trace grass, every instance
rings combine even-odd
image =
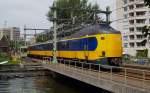
[[[14,65],[15,65],[20,63],[20,59],[18,57],[15,62],[13,59],[12,61],[13,57],[12,59],[8,56],[6,56],[8,55],[4,53],[0,53],[0,62],[6,61],[10,61],[9,62],[5,64]]]
[[[11,61],[11,60],[6,64],[11,65],[16,65],[20,63],[20,61],[19,60],[15,61]]]
[[[0,62],[7,61],[11,60],[10,59],[7,55],[8,54],[2,53],[0,53]]]

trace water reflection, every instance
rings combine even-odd
[[[66,85],[64,85],[54,80],[50,77],[29,77],[27,78],[18,78],[7,80],[0,80],[0,93],[79,93],[79,91],[77,91],[71,88]]]
[[[83,84],[80,82],[78,82],[74,80],[58,76],[61,78],[57,79],[54,79],[49,76],[43,76],[41,77],[32,77],[22,78],[18,78],[6,80],[0,80],[0,93],[110,93],[108,92],[102,92],[102,90],[88,86],[86,85],[88,84]]]

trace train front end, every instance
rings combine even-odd
[[[116,66],[120,66],[122,63],[122,50],[123,52],[122,43],[122,37],[120,33],[119,32],[117,33],[101,34],[100,36],[99,47],[101,60],[101,64],[106,65]]]

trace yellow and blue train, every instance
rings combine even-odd
[[[121,33],[118,31],[117,31],[108,25],[106,24],[93,24],[95,25],[90,25],[87,27],[82,29],[76,33],[69,37],[65,39],[61,40],[57,42],[57,58],[64,59],[71,59],[84,60],[87,62],[89,62],[95,64],[99,64],[115,66],[120,66],[122,62],[121,60],[122,58],[122,42]],[[48,57],[52,57],[53,55],[53,43],[51,42],[47,43],[43,43],[29,46],[28,49],[28,56],[31,57],[37,58]]]

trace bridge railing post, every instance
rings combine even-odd
[[[63,58],[63,65],[64,63],[63,69],[65,72],[65,60]]]
[[[112,65],[110,70],[111,74],[111,80],[112,82],[113,74],[113,70],[112,72],[113,68]]]
[[[70,66],[70,61],[72,60],[68,60],[69,62],[69,68]]]
[[[99,63],[98,67],[99,65],[99,72],[101,72],[101,65]]]
[[[63,63],[65,66],[66,64],[65,65],[66,61],[65,63],[66,60],[64,58]]]
[[[101,71],[101,66],[102,65],[98,64],[99,68],[99,74],[98,72],[99,76],[98,76],[100,79]]]
[[[89,64],[89,70],[91,70],[91,64]]]
[[[82,71],[84,69],[83,65],[83,61],[82,64]]]
[[[142,83],[143,87],[143,91],[145,88],[145,78],[146,80],[145,74],[146,74],[144,70],[142,71],[143,75],[143,85]]]
[[[51,64],[51,58],[49,58],[49,64]]]
[[[76,69],[76,65],[77,65],[75,60],[75,67]]]
[[[127,83],[127,69],[125,67],[124,71],[125,77],[125,81],[124,82],[126,86]]]

